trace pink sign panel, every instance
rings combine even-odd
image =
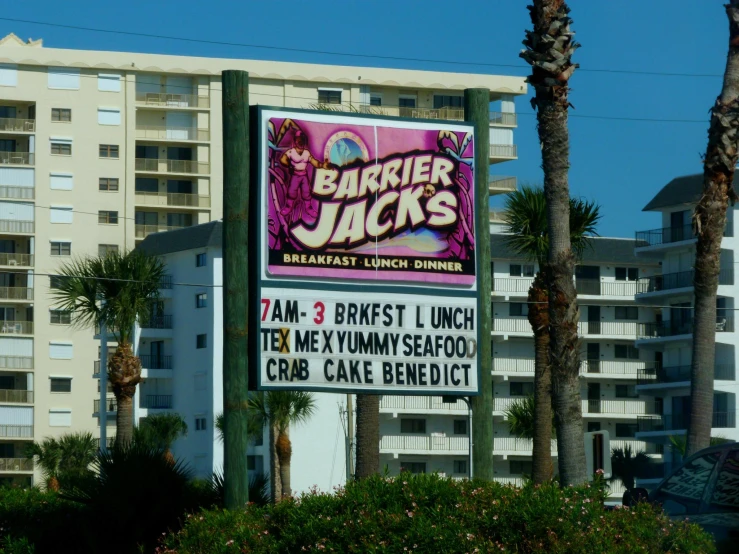
[[[265,192],[267,234],[268,238],[267,271],[274,276],[318,277],[328,279],[474,285],[476,272],[474,224],[474,136],[471,126],[430,122],[415,123],[344,115],[317,115],[295,112],[272,112],[265,118],[267,146],[264,150],[266,169]]]

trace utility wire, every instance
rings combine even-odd
[[[305,49],[288,47],[202,39],[187,37],[166,35],[90,27],[6,17],[0,17],[0,20],[4,21],[69,29],[80,31],[94,32],[195,43],[293,52],[361,58],[445,64],[463,66],[501,67],[530,70],[530,65],[481,62],[457,61],[372,54],[362,54],[354,52],[340,52],[323,50]],[[649,76],[689,77],[706,78],[724,77],[720,74],[673,72],[644,71],[616,69],[581,68],[577,71],[610,74],[627,74]]]

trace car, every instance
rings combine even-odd
[[[699,525],[714,536],[719,552],[737,552],[739,537],[739,443],[731,442],[707,448],[684,460],[683,464],[662,481],[650,493],[642,488],[633,489],[624,499],[624,505],[632,505],[641,500],[647,499],[650,503],[661,506],[666,514],[673,520],[688,520]]]

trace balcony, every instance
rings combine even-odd
[[[517,397],[494,397],[494,406],[493,411],[501,413],[506,411],[514,404],[523,401],[527,397],[521,396]]]
[[[29,287],[8,287],[0,286],[0,299],[11,300],[15,300],[32,301],[34,297],[34,289]]]
[[[513,112],[504,112],[490,111],[489,116],[490,124],[500,126],[509,126],[513,127],[517,126],[517,114]]]
[[[688,425],[689,418],[688,414],[682,413],[677,414],[659,415],[637,418],[638,432],[657,432],[685,430]],[[736,428],[736,412],[731,412],[713,412],[712,428]]]
[[[516,177],[491,176],[489,180],[489,194],[498,194],[511,192],[517,190],[517,181]]]
[[[628,378],[635,378],[639,371],[646,371],[645,366],[653,364],[651,362],[639,361],[591,359],[585,359],[581,361],[580,374],[586,376],[596,375],[610,377],[622,376]],[[492,369],[493,373],[509,373],[534,375],[534,367],[535,363],[533,358],[506,358],[498,357],[492,359]]]
[[[0,458],[0,472],[4,473],[7,472],[32,472],[34,469],[34,463],[32,458]]]
[[[34,395],[33,391],[27,390],[5,389],[0,389],[0,403],[10,403],[29,404],[34,402]]]
[[[172,395],[147,395],[141,398],[141,407],[148,409],[172,409]]]
[[[582,407],[583,415],[589,414],[610,415],[640,415],[653,414],[657,413],[657,405],[656,403],[638,399],[612,399],[604,400],[582,400]]]
[[[0,266],[27,267],[33,267],[35,258],[33,254],[9,253],[0,253]]]
[[[136,92],[135,99],[136,104],[140,106],[155,107],[160,108],[164,107],[179,108],[210,108],[210,100],[208,96],[189,94],[156,93],[148,92]]]
[[[691,366],[687,365],[683,366],[672,366],[640,369],[638,376],[637,381],[638,385],[664,384],[690,382],[691,378]],[[714,369],[714,380],[722,380],[731,381],[735,380],[735,366],[732,364],[717,364]]]
[[[12,151],[14,152],[7,151],[0,151],[0,165],[34,165],[35,161],[35,153]]]
[[[380,441],[380,453],[403,452],[417,454],[443,454],[466,455],[469,451],[469,438],[466,436],[441,436],[419,435],[383,435]]]
[[[460,400],[453,403],[443,403],[441,397],[425,396],[404,396],[388,395],[382,397],[380,403],[380,409],[387,411],[403,411],[409,413],[420,413],[428,411],[437,411],[441,410],[452,411],[458,411],[466,414],[468,410],[467,406],[464,402]]]
[[[489,148],[489,158],[517,159],[517,145],[503,145],[491,144]]]
[[[35,133],[35,119],[9,118],[0,118],[0,132],[13,133]]]
[[[106,398],[105,404],[107,413],[117,413],[117,400],[114,398]],[[96,415],[100,413],[100,399],[94,399],[94,406],[93,411]]]
[[[2,320],[0,323],[0,334],[8,334],[15,335],[20,334],[29,335],[33,334],[34,326],[33,322],[29,321],[22,321]]]
[[[0,437],[7,438],[33,438],[33,425],[0,425]]]
[[[0,188],[0,199],[11,200],[31,200],[35,198],[35,188],[31,186],[27,187],[23,186],[18,186],[2,185]]]
[[[516,294],[527,295],[530,288],[533,282],[534,278],[493,278],[492,291],[496,293],[512,293]]]
[[[692,334],[693,325],[691,321],[674,321],[670,321],[643,323],[638,323],[637,339],[647,339],[669,337]]]
[[[150,173],[171,173],[194,174],[204,175],[210,173],[210,164],[206,162],[193,161],[189,160],[176,160],[148,158],[137,158],[135,161],[135,171]]]
[[[693,287],[694,271],[690,270],[688,271],[678,272],[652,276],[644,279],[639,279],[638,294],[644,294]],[[732,268],[720,269],[719,278],[719,285],[734,285],[734,273]]]
[[[137,205],[170,207],[210,208],[211,204],[210,196],[185,193],[169,193],[145,192],[135,191],[135,202]]]
[[[633,297],[637,292],[637,281],[603,281],[596,279],[576,279],[576,291],[578,295],[604,296],[627,297]]]
[[[11,220],[0,219],[0,233],[21,234],[33,234],[35,231],[35,221]]]
[[[694,239],[692,224],[688,224],[677,227],[668,227],[657,229],[636,232],[637,247],[648,246],[653,246],[685,241]]]
[[[501,455],[502,453],[518,455],[531,455],[533,447],[533,441],[530,439],[522,439],[515,437],[494,437],[493,448],[494,454]],[[556,439],[551,439],[551,452],[556,455],[557,451],[557,443]]]
[[[155,233],[165,232],[172,231],[184,228],[183,226],[154,225],[153,225],[147,225],[135,224],[135,239],[143,239],[149,235]]]
[[[172,315],[155,315],[150,318],[146,321],[142,322],[141,327],[145,329],[172,329],[173,322]]]
[[[136,126],[136,139],[162,140],[177,141],[210,141],[210,130],[193,127],[155,126],[137,125]]]
[[[148,369],[173,369],[172,360],[172,356],[152,355],[140,355],[139,357],[141,361],[142,367]]]
[[[106,447],[107,449],[111,449],[113,448],[115,444],[116,438],[115,436],[111,437],[107,437],[106,440]],[[96,445],[99,449],[101,445],[101,439],[97,437],[96,441]]]
[[[7,370],[29,370],[34,368],[34,361],[33,357],[17,356],[0,355],[0,368]]]

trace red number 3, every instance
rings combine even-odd
[[[314,318],[314,323],[318,324],[322,324],[324,320],[324,316],[325,308],[324,304],[319,301],[314,304],[314,308],[316,311],[316,315]]]

